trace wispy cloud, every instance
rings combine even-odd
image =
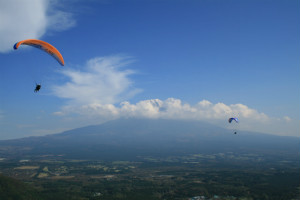
[[[26,39],[31,38],[39,39],[45,34],[47,30],[62,31],[73,27],[76,23],[72,16],[72,14],[62,10],[56,9],[52,9],[59,1],[41,0],[30,0],[26,1],[22,0],[10,0],[8,1],[0,1],[0,53],[8,52],[8,51],[12,50],[14,44],[18,41]]]
[[[122,68],[132,62],[130,58],[122,56],[111,56],[109,57],[100,57],[89,60],[83,68],[82,70],[66,69],[61,72],[64,76],[70,79],[66,84],[53,86],[52,90],[54,95],[63,98],[71,100],[68,102],[69,106],[88,105],[96,104],[100,105],[111,104],[117,103],[129,98],[141,90],[133,88],[133,83],[129,77],[135,71]]]
[[[76,25],[76,21],[74,18],[72,13],[67,12],[59,10],[53,9],[48,13],[52,13],[47,17],[47,23],[48,29],[55,31],[63,31],[71,28],[75,26]]]

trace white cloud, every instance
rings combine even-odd
[[[134,117],[132,118],[169,119],[178,119],[207,121],[213,124],[232,129],[253,131],[271,133],[271,134],[288,135],[293,135],[297,136],[299,129],[296,122],[290,123],[293,120],[285,117],[278,122],[278,119],[272,118],[263,113],[242,104],[237,104],[227,105],[223,103],[218,103],[214,104],[206,100],[201,101],[194,106],[183,102],[179,99],[169,98],[165,100],[155,99],[140,101],[135,104],[131,104],[129,101],[121,102],[118,106],[111,104],[101,104],[95,103],[82,105],[78,107],[72,106],[66,106],[58,113],[69,116],[75,113],[79,115],[80,120],[82,123],[82,119],[86,119],[89,124],[96,124],[123,117],[128,118]],[[229,124],[227,119],[234,116],[239,118],[240,124]],[[289,123],[287,123],[286,119],[290,119]]]
[[[120,56],[111,56],[109,57],[100,57],[89,60],[85,66],[80,70],[65,69],[61,72],[69,79],[64,85],[57,85],[52,88],[53,94],[60,98],[68,99],[67,104],[61,108],[62,109],[52,114],[74,122],[83,126],[85,125],[98,124],[106,121],[123,117],[166,119],[174,119],[203,120],[227,128],[237,128],[240,130],[245,130],[263,132],[278,134],[297,135],[299,131],[298,123],[286,116],[281,119],[273,118],[255,109],[243,104],[233,104],[227,105],[221,102],[213,103],[207,100],[203,100],[194,105],[182,102],[180,99],[170,98],[165,100],[155,99],[144,100],[133,104],[126,100],[131,97],[140,90],[134,88],[130,76],[135,72],[124,67],[131,63],[130,59]],[[230,117],[239,117],[240,124],[229,124],[227,120]]]
[[[76,24],[70,13],[57,9],[52,9],[58,1],[42,0],[11,0],[7,1],[0,1],[0,53],[8,52],[13,49],[13,45],[18,41],[31,38],[39,39],[45,34],[47,30],[62,31],[72,27]]]
[[[129,58],[120,56],[111,56],[109,57],[100,57],[89,60],[85,66],[83,70],[66,69],[62,71],[62,74],[71,79],[63,85],[57,85],[52,88],[53,94],[58,97],[68,99],[70,100],[69,104],[78,106],[79,105],[88,105],[92,107],[97,104],[96,108],[99,109],[98,105],[102,105],[111,104],[117,103],[129,98],[141,90],[132,88],[133,82],[129,79],[129,75],[133,74],[134,71],[126,69],[122,69],[122,67],[128,65],[131,61]]]
[[[244,105],[240,104],[226,105],[223,103],[218,103],[214,104],[206,100],[201,101],[194,106],[186,103],[182,103],[181,99],[169,98],[165,100],[154,99],[141,101],[135,104],[131,104],[128,102],[122,102],[118,108],[120,113],[121,118],[125,116],[134,117],[159,118],[176,119],[182,119],[205,120],[223,120],[233,116],[238,117],[242,120],[243,119],[250,119],[254,121],[260,121],[260,123],[262,118],[265,122],[269,120],[268,116],[253,109],[251,109]]]

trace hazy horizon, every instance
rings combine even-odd
[[[143,122],[160,121],[163,123],[167,121],[172,122],[173,120],[176,124],[176,122],[185,123],[185,122],[190,123],[188,122],[194,123],[205,124],[211,127],[223,129],[225,132],[224,131],[224,136],[228,135],[228,133],[232,133],[236,132],[240,135],[242,135],[246,133],[263,135],[277,136],[294,137],[299,138],[299,136],[294,136],[276,135],[268,133],[253,131],[246,131],[239,128],[238,125],[225,124],[224,126],[219,126],[215,124],[211,123],[207,121],[192,120],[182,119],[159,119],[139,118],[135,118],[131,117],[133,118],[120,118],[111,120],[98,124],[93,124],[85,126],[76,127],[76,128],[69,129],[54,133],[46,134],[38,135],[40,134],[34,135],[28,135],[21,137],[15,137],[0,139],[0,141],[3,140],[11,140],[27,138],[34,137],[39,137],[64,134],[91,127],[101,127],[111,123],[115,123],[117,129],[119,124],[119,122],[123,123],[127,121],[130,122],[134,122],[138,123],[139,121]],[[160,134],[164,135],[164,131]],[[145,130],[147,130],[147,127],[145,127]],[[206,130],[210,132],[210,129]],[[201,131],[199,133],[201,136]],[[172,129],[172,127],[169,128]],[[76,135],[73,136],[76,137]]]

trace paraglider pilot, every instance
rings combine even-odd
[[[38,92],[41,88],[41,84],[36,84],[36,86],[34,92]]]

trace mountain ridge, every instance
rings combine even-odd
[[[110,121],[103,124],[83,127],[56,134],[42,136],[0,141],[0,155],[5,156],[9,152],[11,156],[17,156],[51,154],[62,154],[74,158],[97,158],[101,159],[106,158],[119,158],[123,156],[133,158],[143,155],[173,155],[178,154],[207,153],[213,153],[233,151],[250,152],[257,152],[261,150],[265,152],[299,152],[299,138],[279,136],[244,131],[240,131],[235,135],[232,130],[225,129],[208,123],[196,121],[180,120],[152,119],[134,119],[119,119]],[[5,151],[10,148],[10,151]]]

